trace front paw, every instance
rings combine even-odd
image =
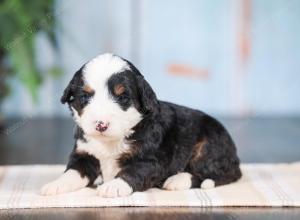
[[[126,182],[122,179],[120,178],[116,178],[97,187],[98,195],[100,196],[109,198],[122,197],[130,195],[133,191],[132,187]]]
[[[55,195],[68,192],[74,191],[84,187],[88,184],[88,180],[87,177],[81,177],[79,173],[76,171],[71,169],[66,172],[59,178],[58,179],[43,186],[40,192],[41,195]]]
[[[73,188],[71,185],[60,182],[62,181],[57,180],[55,181],[54,181],[44,185],[41,190],[40,193],[42,195],[43,195],[47,196],[60,194],[72,191],[74,190],[74,186]]]

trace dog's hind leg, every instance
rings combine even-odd
[[[231,159],[223,160],[224,164],[222,164],[222,161],[202,161],[194,162],[187,167],[187,172],[191,173],[192,177],[192,188],[197,188],[208,189],[213,188],[217,186],[228,184],[237,181],[241,176],[241,172],[239,168],[239,164],[238,161],[230,163]]]
[[[192,186],[192,178],[193,178],[191,174],[187,172],[182,172],[177,174],[176,174],[167,178],[163,185],[163,188],[167,190],[183,190],[190,189]]]

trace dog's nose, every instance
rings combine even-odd
[[[102,121],[96,121],[96,130],[100,132],[102,132],[106,131],[109,125],[109,123],[106,123]]]

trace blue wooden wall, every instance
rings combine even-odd
[[[42,67],[56,62],[61,64],[65,74],[59,80],[47,79],[40,91],[40,103],[34,105],[27,93],[16,81],[11,81],[15,92],[5,101],[4,110],[7,115],[42,115],[47,116],[67,114],[67,108],[62,106],[58,101],[64,87],[78,68],[86,61],[100,53],[111,52],[118,54],[133,61],[152,85],[160,98],[203,110],[215,115],[251,116],[272,115],[300,115],[300,1],[294,0],[168,0],[161,1],[157,0],[69,0],[57,2],[57,12],[55,16],[59,19],[60,27],[57,31],[60,47],[60,52],[55,54],[41,33],[37,39],[37,51],[40,57],[38,61]]]

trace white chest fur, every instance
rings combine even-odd
[[[113,179],[117,174],[120,170],[120,168],[118,165],[117,160],[121,154],[127,151],[129,146],[122,141],[118,142],[102,142],[98,140],[91,138],[87,138],[87,142],[85,142],[78,140],[77,143],[77,151],[80,152],[85,152],[93,156],[99,160],[100,162],[101,169],[103,181],[106,182]]]

